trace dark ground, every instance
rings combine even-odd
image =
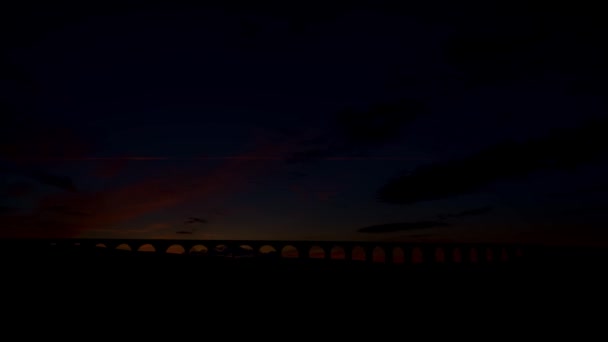
[[[100,252],[83,251],[76,248],[62,250],[50,249],[26,253],[4,249],[1,266],[3,291],[6,303],[30,303],[30,306],[17,305],[28,316],[32,308],[60,309],[73,315],[87,317],[109,312],[105,317],[111,320],[117,314],[137,317],[142,314],[155,316],[166,315],[178,320],[201,319],[211,314],[225,318],[304,317],[335,319],[354,318],[361,319],[391,317],[429,311],[433,314],[463,319],[472,310],[475,317],[509,317],[526,313],[533,317],[536,310],[547,313],[564,311],[566,307],[603,307],[608,287],[606,260],[596,253],[569,250],[548,259],[526,259],[505,263],[466,265],[446,264],[395,265],[335,260],[311,260],[268,258],[244,258],[240,259],[110,251]]]

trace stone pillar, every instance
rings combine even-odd
[[[469,264],[474,264],[476,265],[480,263],[479,249],[475,246],[468,246],[466,250],[466,259]]]
[[[298,244],[293,246],[296,247],[298,251],[298,255],[300,259],[309,259],[309,255],[310,249],[312,246],[308,246],[307,244]]]
[[[331,258],[331,254],[333,247],[334,246],[328,245],[321,245],[321,247],[324,251],[325,254],[324,257],[325,260],[330,260]]]
[[[352,257],[353,253],[354,245],[346,245],[342,248],[344,248],[344,254],[345,252],[344,260],[347,261],[352,261]]]
[[[365,261],[369,263],[372,263],[373,261],[373,257],[374,247],[369,245],[363,247],[365,250]]]
[[[193,242],[186,242],[188,243],[183,243],[182,246],[184,248],[185,252],[185,254],[189,256],[190,254],[191,249],[194,247],[195,243]]]
[[[155,248],[156,254],[166,254],[167,249],[172,245],[164,242],[159,241],[157,242],[153,242],[151,243],[154,248]]]

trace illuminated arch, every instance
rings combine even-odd
[[[363,247],[359,246],[355,246],[352,250],[351,252],[352,254],[352,260],[359,261],[365,261],[366,259],[366,255],[365,250]]]
[[[316,246],[312,246],[309,251],[309,258],[314,259],[321,259],[325,258],[326,254],[325,255],[325,250],[319,246],[315,245]]]
[[[186,253],[184,247],[178,244],[173,244],[175,245],[172,245],[166,249],[165,253],[170,254],[184,254]]]
[[[373,262],[382,263],[386,262],[386,255],[385,251],[382,247],[378,246],[376,247],[375,247],[372,253],[372,260]]]
[[[440,247],[437,247],[435,250],[435,262],[438,263],[445,263],[446,259],[446,257],[444,249]]]
[[[140,252],[155,252],[156,250],[154,246],[150,244],[145,244],[141,246],[140,246],[137,251]]]
[[[462,254],[460,248],[457,247],[453,249],[452,258],[453,262],[456,263],[461,263],[462,261]]]
[[[501,251],[501,261],[503,262],[507,262],[509,260],[509,256],[506,248],[503,247]]]
[[[116,250],[128,251],[132,251],[131,247],[128,244],[124,243],[119,245],[116,248]]]
[[[486,260],[488,263],[492,263],[494,260],[494,253],[492,249],[488,247],[487,249],[486,247]]]
[[[107,247],[106,245],[102,243],[99,243],[94,246],[97,248],[107,248]]]
[[[396,248],[393,248],[393,263],[397,264],[401,264],[405,263],[405,254],[402,248],[398,247],[394,247]]]
[[[265,245],[260,247],[259,252],[264,255],[271,255],[277,253],[277,251],[273,246],[269,245]]]
[[[214,247],[214,252],[217,253],[224,253],[229,252],[229,249],[227,245],[223,244],[219,244]]]
[[[478,252],[476,248],[474,247],[472,247],[469,252],[469,259],[471,263],[478,263],[479,260],[478,256]]]
[[[299,256],[299,252],[297,248],[295,246],[291,245],[287,245],[283,247],[281,251],[281,256],[284,258],[298,258]]]
[[[331,250],[330,255],[331,259],[342,260],[346,258],[346,255],[345,250],[343,247],[339,246],[334,246]]]
[[[208,248],[205,246],[199,244],[192,247],[189,252],[192,255],[207,255],[208,253]]]

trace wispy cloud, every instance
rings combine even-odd
[[[484,206],[486,207],[483,207],[467,210],[462,211],[457,213],[445,214],[440,214],[436,216],[441,220],[442,220],[467,217],[474,216],[484,215],[490,213],[493,209],[493,207],[488,206]]]
[[[2,233],[17,235],[54,236],[76,235],[88,230],[101,230],[108,229],[109,233],[114,227],[156,212],[194,201],[220,201],[224,198],[249,186],[249,178],[268,172],[269,163],[253,157],[263,155],[279,155],[290,150],[292,146],[288,143],[262,146],[245,155],[241,158],[226,160],[213,170],[207,171],[191,168],[178,170],[167,176],[145,178],[126,185],[99,191],[84,191],[57,194],[45,197],[40,202],[39,207],[29,214],[20,216],[2,217],[0,224],[3,227],[11,226],[10,232],[4,227]]]
[[[0,173],[26,177],[41,184],[48,185],[68,191],[76,191],[76,187],[71,177],[55,174],[32,167],[6,161],[0,160]]]

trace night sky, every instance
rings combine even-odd
[[[124,3],[122,7],[40,6],[2,11],[0,39],[0,237],[113,237],[140,238],[479,241],[603,244],[608,242],[608,175],[607,57],[603,12],[595,8],[479,6],[432,4],[390,5],[378,1],[323,4],[199,6]]]

